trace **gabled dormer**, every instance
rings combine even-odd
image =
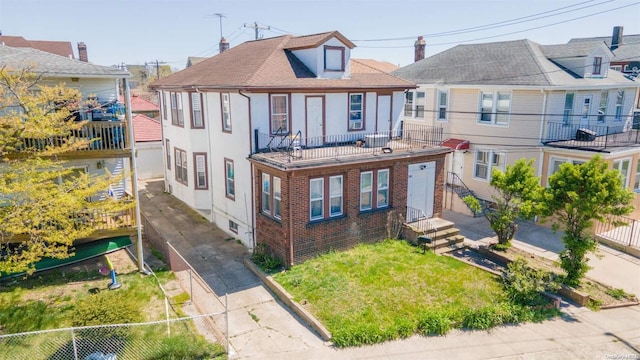
[[[351,77],[349,64],[350,62],[350,52],[355,46],[354,44],[337,31],[305,36],[292,37],[284,48],[289,51],[319,78],[334,79],[346,79]]]
[[[573,43],[558,45],[541,46],[547,58],[579,77],[584,78],[606,78],[609,70],[611,60],[614,56],[608,46],[603,42],[597,43]]]

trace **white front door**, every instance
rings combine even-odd
[[[407,214],[406,221],[411,222],[416,219],[410,219],[417,216],[415,210],[422,211],[428,217],[433,217],[433,210],[435,187],[435,161],[424,163],[410,164],[408,168],[407,204]]]
[[[592,97],[590,94],[589,96],[585,96],[583,99],[583,103],[581,120],[580,125],[583,126],[588,126],[589,124],[590,114],[592,101]]]
[[[377,99],[377,115],[376,132],[387,132],[391,130],[391,95],[379,95]]]
[[[307,142],[305,145],[309,147],[324,145],[324,98],[320,96],[310,96],[306,98],[306,132]]]

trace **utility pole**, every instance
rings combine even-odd
[[[221,38],[223,38],[223,34],[222,19],[227,17],[224,14],[220,13],[215,13],[212,15],[219,17],[220,35]]]
[[[159,81],[160,77],[160,65],[163,65],[167,63],[163,61],[160,61],[156,59],[155,62],[156,72],[156,76]]]
[[[259,34],[259,30],[270,30],[270,26],[266,26],[266,27],[257,25],[257,22],[254,22],[254,24],[249,24],[245,23],[244,26],[246,28],[253,28],[255,32],[255,40],[257,40],[260,38]]]

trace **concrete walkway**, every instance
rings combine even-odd
[[[153,225],[191,264],[219,296],[229,295],[230,318],[229,323],[232,358],[241,359],[447,359],[568,359],[640,358],[640,306],[595,312],[563,303],[565,314],[562,318],[542,323],[502,327],[488,331],[454,331],[444,337],[423,337],[419,336],[372,346],[344,349],[336,349],[321,341],[319,337],[278,301],[242,263],[242,258],[249,255],[246,249],[170,195],[164,193],[162,180],[141,183],[140,201],[143,212],[149,217]],[[472,219],[468,225],[458,224],[464,235],[475,241],[493,234],[483,228],[482,219]],[[614,267],[627,260],[613,255]],[[635,265],[627,276],[639,271],[640,266]],[[555,243],[541,237],[538,241]]]

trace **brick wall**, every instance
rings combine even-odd
[[[390,211],[397,211],[404,215],[406,210],[407,196],[408,170],[409,164],[436,161],[434,208],[434,216],[440,216],[442,211],[444,182],[445,178],[444,163],[445,154],[437,155],[416,155],[406,158],[345,165],[329,166],[282,171],[261,163],[255,163],[256,215],[256,239],[258,246],[264,245],[271,254],[280,258],[288,265],[294,264],[332,250],[342,250],[363,242],[376,242],[386,237],[386,226],[387,216]],[[333,218],[310,222],[309,179],[326,176],[325,183],[333,175],[342,175],[344,187],[343,198],[343,215]],[[390,168],[390,207],[382,209],[364,212],[360,212],[360,172]],[[282,220],[276,220],[261,213],[261,176],[263,172],[280,177],[282,182]],[[293,258],[292,260],[290,237],[293,241]],[[325,195],[325,202],[330,200]]]

